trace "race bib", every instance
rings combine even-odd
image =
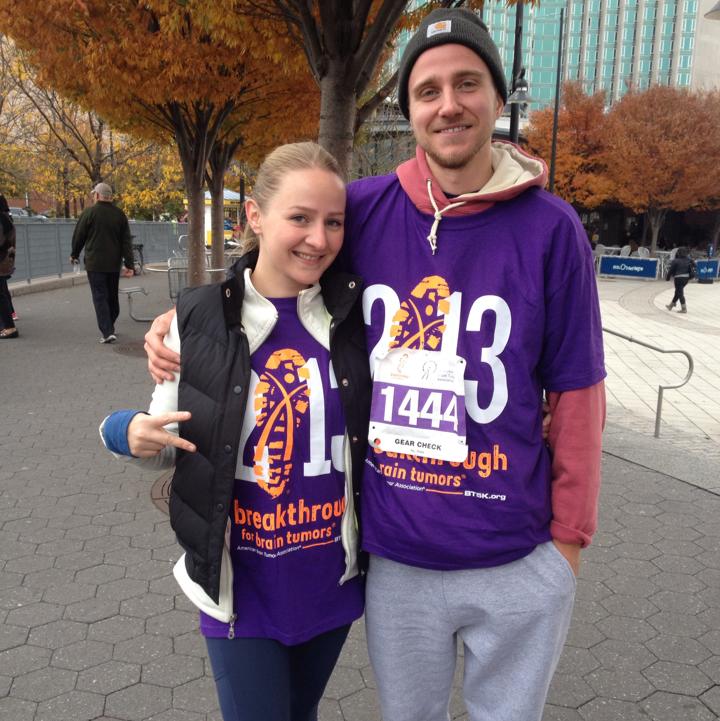
[[[460,463],[466,459],[467,453],[464,383],[465,360],[459,356],[418,349],[397,348],[389,351],[386,356],[378,361],[375,370],[369,434],[369,441],[372,446],[385,452],[395,452]]]

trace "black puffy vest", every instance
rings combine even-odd
[[[178,450],[170,500],[170,519],[180,544],[186,552],[186,567],[191,578],[202,586],[214,602],[218,601],[221,556],[233,492],[238,449],[251,372],[249,345],[241,325],[241,312],[244,289],[243,270],[256,262],[255,253],[244,256],[237,263],[225,283],[184,290],[178,299],[177,315],[181,344],[182,361],[178,393],[178,409],[192,412],[192,418],[180,426],[180,436],[190,440],[198,447],[194,454]],[[357,499],[366,449],[371,390],[371,383],[360,300],[362,284],[356,276],[327,272],[321,280],[324,303],[332,318],[330,334],[330,353],[341,396],[351,451],[356,513],[359,505]]]

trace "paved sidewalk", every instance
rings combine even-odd
[[[35,293],[87,284],[88,280],[86,273],[84,271],[77,273],[67,273],[59,277],[57,275],[35,278],[31,282],[21,281],[9,282],[9,288],[12,296],[15,299],[21,296]]]
[[[21,339],[0,344],[4,379],[0,455],[0,721],[220,721],[211,674],[194,612],[175,584],[170,571],[179,553],[166,516],[150,499],[157,477],[111,459],[98,442],[97,424],[114,407],[145,406],[152,389],[140,348],[145,325],[129,320],[124,299],[116,347],[99,345],[88,287],[77,286],[17,297]],[[655,377],[675,378],[684,374],[682,364],[646,357],[608,339],[610,411],[605,444],[600,530],[584,557],[573,624],[549,698],[543,721],[707,721],[720,718],[720,488],[718,479],[720,392],[712,370],[718,368],[720,285],[689,287],[687,317],[672,315],[662,308],[666,285],[600,281],[604,325],[667,347],[688,348],[696,357],[696,375],[684,391],[667,391],[662,438],[652,439]],[[360,622],[353,630],[322,702],[320,721],[379,721],[373,681]],[[166,280],[160,274],[140,280],[152,292],[136,301],[136,313],[151,316],[169,306]],[[453,719],[466,719],[459,691],[460,669],[451,708]],[[137,278],[121,282],[125,286],[139,284]]]
[[[688,315],[665,309],[673,295],[673,283],[599,279],[603,326],[667,350],[676,349],[688,351],[694,359],[694,372],[688,384],[680,389],[671,389],[664,392],[661,431],[662,445],[670,443],[720,463],[720,281],[710,285],[692,283],[686,289]],[[650,436],[654,433],[658,385],[681,383],[689,367],[685,357],[678,354],[663,354],[605,333],[609,417]],[[720,489],[720,476],[714,480],[713,488]]]

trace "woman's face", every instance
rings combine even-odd
[[[342,180],[332,172],[318,168],[291,171],[285,175],[277,191],[263,210],[251,199],[246,206],[249,224],[260,238],[258,262],[252,277],[255,288],[266,297],[289,297],[297,295],[300,291],[316,283],[338,254],[343,241],[346,193]]]

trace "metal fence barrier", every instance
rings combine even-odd
[[[603,327],[602,331],[640,345],[660,353],[672,353],[681,354],[685,356],[688,362],[688,370],[686,375],[680,383],[673,385],[658,385],[658,398],[656,410],[654,438],[659,438],[662,411],[663,393],[665,389],[676,389],[685,385],[690,379],[693,373],[694,367],[693,359],[689,352],[675,349],[667,350],[639,340],[633,337]]]
[[[73,268],[69,261],[72,244],[72,236],[76,223],[75,219],[54,219],[41,222],[14,218],[17,242],[16,257],[16,269],[13,275],[13,282],[24,281],[30,283],[32,279],[53,276],[61,277],[73,273]],[[178,236],[187,232],[187,224],[166,222],[130,221],[130,230],[133,236],[133,243],[143,245],[143,258],[145,263],[166,261],[177,247]]]

